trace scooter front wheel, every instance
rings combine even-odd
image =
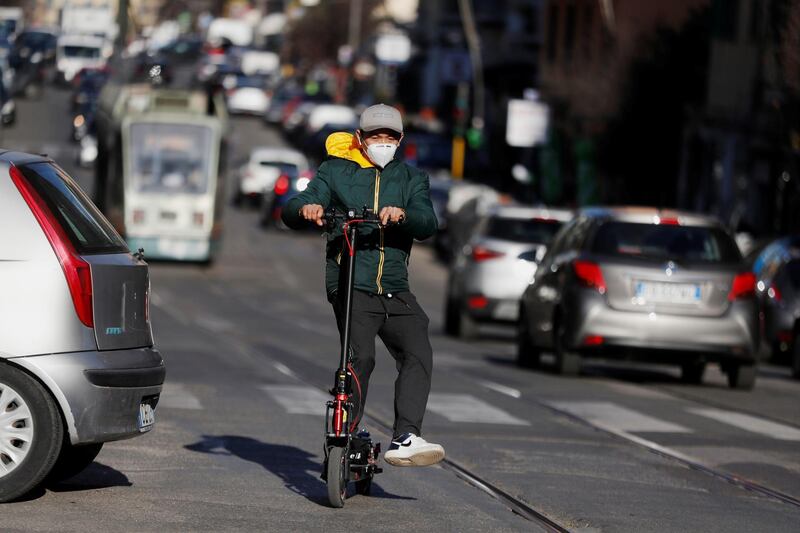
[[[345,447],[331,447],[328,454],[327,469],[327,489],[329,502],[333,508],[343,508],[347,490],[348,474],[347,456]]]

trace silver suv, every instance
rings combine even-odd
[[[0,503],[20,497],[44,481],[58,481],[78,473],[91,463],[104,442],[132,437],[151,430],[155,420],[155,410],[166,373],[161,355],[154,349],[149,316],[149,276],[147,264],[130,253],[124,241],[76,184],[64,171],[48,158],[0,150],[0,295],[0,429]]]
[[[532,284],[526,289],[521,300],[518,355],[520,364],[533,366],[538,363],[541,349],[552,349],[555,354],[557,372],[564,374],[577,374],[582,356],[634,358],[679,365],[684,381],[699,383],[708,362],[719,362],[731,387],[749,389],[755,382],[758,339],[758,312],[755,297],[755,277],[747,268],[733,239],[718,222],[709,217],[674,211],[663,211],[652,208],[593,208],[584,210],[558,233],[539,266]]]

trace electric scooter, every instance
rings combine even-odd
[[[377,464],[380,453],[380,444],[372,442],[370,434],[364,430],[354,434],[361,413],[357,412],[360,400],[355,405],[351,399],[353,382],[360,396],[360,384],[351,364],[350,338],[356,249],[359,225],[380,225],[380,220],[373,211],[365,207],[359,212],[354,208],[342,213],[330,208],[325,213],[328,231],[341,227],[346,245],[347,261],[346,284],[340,297],[344,297],[344,319],[339,367],[336,371],[334,386],[331,390],[334,400],[328,400],[325,421],[325,461],[322,477],[326,482],[329,501],[332,507],[342,508],[347,495],[348,482],[354,481],[356,494],[369,495],[374,475],[383,471]]]

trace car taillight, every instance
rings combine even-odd
[[[202,226],[204,223],[204,213],[202,212],[196,212],[194,213],[193,214],[193,221],[194,225],[198,226]]]
[[[280,196],[286,194],[289,190],[290,185],[290,181],[287,175],[283,174],[282,173],[276,181],[274,188],[275,194]]]
[[[573,268],[578,281],[584,286],[598,290],[601,294],[605,293],[607,288],[600,267],[595,262],[580,260],[575,260],[573,263]]]
[[[753,297],[755,295],[756,279],[755,275],[751,272],[737,274],[734,278],[728,297],[729,301],[731,301]]]
[[[661,225],[680,225],[680,220],[676,217],[664,217],[656,216],[654,220],[655,223]]]
[[[143,223],[145,219],[145,215],[144,210],[140,209],[134,209],[132,219],[135,224],[139,224]]]
[[[38,193],[16,167],[11,167],[10,172],[11,178],[42,228],[56,255],[61,265],[78,318],[87,327],[93,328],[92,280],[90,266],[78,254],[61,226],[53,215],[50,209]]]
[[[603,336],[597,335],[586,335],[583,340],[583,346],[599,346],[604,344],[605,340]]]
[[[504,255],[503,253],[480,246],[476,246],[472,248],[471,257],[474,262],[479,262],[492,259],[501,257]]]
[[[481,295],[476,295],[468,298],[467,301],[467,306],[472,309],[483,309],[487,307],[489,302],[485,296]]]

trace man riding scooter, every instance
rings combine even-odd
[[[423,172],[393,158],[403,136],[403,124],[399,110],[383,104],[368,107],[361,116],[359,128],[355,134],[335,133],[327,138],[326,147],[329,157],[321,166],[306,190],[288,202],[281,215],[289,228],[300,229],[306,220],[323,227],[326,209],[368,208],[379,215],[381,226],[359,237],[352,308],[350,345],[355,376],[360,384],[360,397],[357,401],[359,419],[363,415],[369,378],[375,365],[375,336],[380,337],[395,360],[398,374],[395,384],[395,418],[393,439],[383,458],[387,463],[396,466],[429,466],[445,458],[443,446],[425,441],[420,434],[431,384],[432,350],[428,336],[428,318],[409,289],[407,264],[414,239],[424,239],[434,234],[438,226],[429,195],[429,177]],[[326,290],[342,334],[343,303],[339,286],[344,244],[343,234],[328,236],[326,260]]]

